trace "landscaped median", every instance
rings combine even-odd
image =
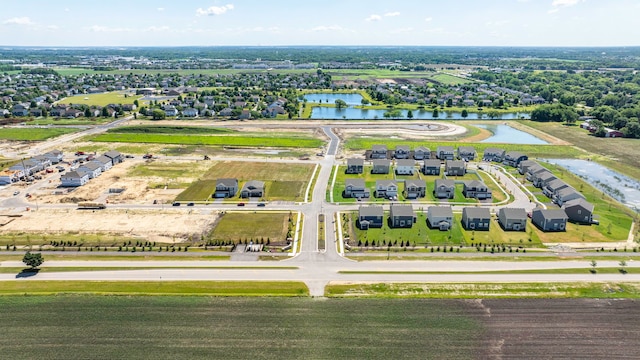
[[[301,282],[271,281],[40,281],[34,280],[32,281],[3,281],[0,287],[0,295],[46,295],[69,294],[102,295],[183,295],[218,296],[282,296],[286,297],[309,296],[309,291],[305,284]]]
[[[640,298],[640,283],[613,283],[609,282],[593,283],[580,282],[570,283],[528,283],[385,283],[347,284],[329,283],[325,289],[325,296],[335,298],[348,297],[411,298],[464,299],[513,298],[628,298],[635,299]]]

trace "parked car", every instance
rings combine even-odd
[[[194,203],[193,202],[189,202],[188,204],[187,202],[187,206],[194,206]]]
[[[125,158],[134,158],[134,156],[132,155],[125,155]]]
[[[75,156],[78,156],[85,155],[85,152],[81,151],[77,151],[75,154]]]
[[[258,203],[257,206],[260,207],[265,207],[266,205],[267,204],[260,202],[262,203]]]
[[[238,203],[237,206],[245,206],[245,203]]]
[[[19,194],[20,192],[21,191],[16,191],[12,194],[15,196]]]
[[[174,202],[173,201],[172,206],[180,206],[181,205],[180,202]]]

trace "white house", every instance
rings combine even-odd
[[[100,163],[92,161],[83,164],[79,166],[77,170],[88,173],[90,179],[92,179],[98,177],[102,172],[102,167]]]
[[[79,171],[75,170],[77,171],[72,171],[68,172],[61,176],[61,186],[66,187],[77,187],[85,185],[89,180],[89,174],[84,172]]]
[[[113,166],[112,161],[111,159],[106,156],[102,155],[94,159],[93,162],[99,163],[101,167],[101,171],[104,172],[108,170]]]
[[[398,159],[400,160],[396,160],[396,174],[401,175],[413,175],[415,170],[415,161],[411,159]]]

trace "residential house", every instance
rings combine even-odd
[[[537,208],[532,211],[531,219],[533,224],[537,226],[541,230],[546,232],[549,231],[566,231],[566,223],[568,219],[567,215],[563,209],[543,209]]]
[[[370,193],[368,188],[367,190],[364,179],[345,179],[345,188],[343,192],[343,198],[370,198]]]
[[[396,166],[395,173],[398,175],[413,175],[415,170],[415,161],[411,159],[399,159],[401,160],[396,160]]]
[[[350,158],[348,159],[347,160],[347,166],[345,172],[347,174],[361,174],[363,173],[364,165],[364,159]]]
[[[216,185],[215,190],[212,196],[214,198],[230,198],[235,196],[238,190],[238,180],[235,178],[222,178],[216,180]]]
[[[567,202],[578,199],[585,199],[584,195],[583,195],[572,187],[567,187],[557,191],[556,195],[553,200],[558,206],[563,206]]]
[[[475,159],[476,155],[475,147],[471,146],[459,146],[457,149],[457,158],[461,160],[467,161],[471,161]]]
[[[404,184],[404,188],[403,195],[406,199],[412,199],[421,198],[426,196],[426,184],[425,180],[419,179],[408,179],[410,180],[405,180]]]
[[[232,109],[228,107],[219,111],[218,114],[220,116],[231,116],[233,113],[233,109]]]
[[[455,191],[455,184],[453,180],[445,179],[436,179],[435,181],[433,193],[436,198],[440,198],[453,199]]]
[[[424,160],[424,163],[422,169],[423,174],[428,175],[440,175],[441,164],[440,160],[436,159],[427,159],[429,160]]]
[[[395,228],[411,228],[416,220],[412,205],[408,204],[392,204],[390,208],[389,221],[389,226]]]
[[[133,111],[137,109],[137,106],[134,104],[122,104],[122,109],[123,111],[127,111],[129,112]]]
[[[518,165],[521,161],[528,160],[528,156],[520,152],[516,151],[506,151],[503,160],[503,164],[514,167],[518,167]]]
[[[251,118],[251,114],[250,110],[244,109],[246,110],[242,110],[240,114],[238,115],[238,119],[243,120],[247,120]]]
[[[560,179],[555,179],[546,183],[546,184],[543,189],[543,192],[548,198],[553,199],[555,195],[556,195],[558,191],[564,188],[569,187],[569,185],[562,180]]]
[[[452,227],[453,223],[453,214],[451,206],[430,206],[427,211],[427,226],[432,229],[437,228],[443,231],[447,231]]]
[[[441,160],[454,160],[454,150],[453,146],[438,146],[436,152],[436,157]]]
[[[445,174],[448,176],[464,176],[466,172],[466,164],[464,161],[458,160],[447,160],[445,163]]]
[[[376,159],[372,161],[372,168],[371,173],[374,174],[387,174],[390,172],[391,160]]]
[[[375,198],[387,198],[392,199],[397,197],[398,193],[398,186],[397,181],[393,180],[376,180],[376,188],[374,194]]]
[[[416,160],[420,160],[429,159],[431,154],[430,149],[427,148],[423,146],[420,146],[415,149],[414,154],[414,159]]]
[[[165,105],[163,109],[165,113],[165,115],[171,117],[176,116],[178,115],[178,111],[176,107],[172,105]]]
[[[498,212],[498,221],[502,228],[506,231],[526,231],[527,215],[525,209],[521,208],[500,208]]]
[[[52,164],[48,157],[47,157],[43,155],[37,155],[29,159],[37,164],[37,170],[35,171],[41,171],[48,167]]]
[[[464,207],[462,214],[462,223],[464,228],[468,230],[488,231],[490,226],[491,215],[489,209],[484,207]]]
[[[488,199],[492,199],[492,193],[490,189],[486,185],[484,182],[477,180],[473,180],[469,181],[463,181],[463,195],[467,198],[474,198],[479,200]]]
[[[60,106],[56,106],[49,111],[49,115],[52,117],[64,117],[66,113],[67,108],[65,107]]]
[[[489,147],[484,150],[483,154],[483,158],[485,161],[498,162],[502,162],[504,157],[505,152],[504,150],[499,148]]]
[[[409,159],[410,155],[410,147],[406,145],[397,145],[394,152],[394,158],[397,159]]]
[[[5,170],[0,172],[0,185],[4,185],[11,184],[20,180],[20,178],[24,177],[24,172],[19,170]]]
[[[34,174],[35,172],[40,171],[39,166],[40,166],[38,162],[33,161],[29,159],[25,160],[23,160],[15,164],[9,168],[10,169],[8,170],[21,172],[24,176],[30,176]]]
[[[43,116],[43,111],[41,109],[37,108],[32,108],[34,109],[30,109],[29,114],[31,116],[35,117],[39,117]]]
[[[102,172],[102,168],[100,164],[96,162],[90,161],[83,164],[81,164],[76,170],[81,171],[86,173],[89,175],[89,179],[92,179],[98,177]]]
[[[17,104],[15,105],[14,105],[11,112],[13,116],[19,117],[28,116],[29,112],[29,105]]]
[[[382,206],[374,205],[369,206],[360,206],[358,212],[358,217],[357,226],[362,230],[366,230],[370,228],[381,228],[383,225],[384,211]]]
[[[102,155],[92,160],[97,163],[101,166],[101,171],[104,172],[108,170],[113,166],[112,159],[104,155]]]
[[[388,151],[386,145],[373,145],[372,148],[371,155],[371,159],[387,159],[387,155]]]
[[[63,152],[59,150],[52,150],[42,155],[44,156],[53,164],[57,164],[61,162],[63,158]]]
[[[562,208],[565,212],[570,222],[581,224],[593,224],[593,215],[594,205],[582,198],[572,200],[568,201],[562,205]]]
[[[264,188],[265,184],[263,181],[253,180],[245,182],[242,188],[240,193],[240,197],[244,198],[255,197],[264,197]]]
[[[544,172],[537,173],[534,185],[535,186],[542,189],[551,181],[557,179],[555,175],[548,171],[542,171]]]
[[[521,161],[518,165],[518,170],[521,175],[525,175],[526,174],[531,170],[535,171],[539,169],[544,168],[534,160],[523,160],[525,161]]]
[[[531,183],[535,185],[538,181],[538,176],[541,176],[548,173],[550,174],[549,170],[543,167],[533,166],[532,165],[527,172],[526,179],[530,181]]]
[[[198,110],[194,108],[187,108],[182,111],[182,115],[185,117],[197,117],[198,115]]]
[[[113,165],[115,165],[124,161],[124,159],[123,155],[119,152],[114,150],[111,150],[107,152],[103,155],[111,159]]]
[[[89,174],[84,172],[78,171],[71,171],[66,173],[61,176],[61,187],[77,187],[85,185],[89,180]]]

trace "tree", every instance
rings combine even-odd
[[[410,110],[408,110],[407,117],[408,119],[412,119],[413,117],[413,112]]]
[[[136,107],[137,109],[139,106],[139,102],[136,98],[133,103]]]
[[[461,113],[461,117],[466,119],[468,116],[468,111],[465,109],[463,109]]]
[[[447,99],[446,104],[447,107],[452,107],[453,105],[453,100],[454,99],[451,98]]]
[[[619,263],[620,269],[619,267],[619,272],[623,274],[626,274],[627,272],[626,268],[627,264],[625,260],[621,260]]]
[[[341,99],[337,99],[336,101],[335,99],[335,104],[337,109],[341,109],[347,107],[347,105],[345,101]]]
[[[152,113],[152,119],[155,120],[161,120],[165,119],[166,115],[165,112],[159,109],[154,109]]]
[[[42,257],[41,253],[32,253],[28,251],[24,256],[22,260],[24,264],[28,266],[32,269],[35,269],[41,265],[44,261],[43,257]]]
[[[597,273],[596,266],[597,268],[597,264],[596,260],[592,260],[590,263],[591,267],[590,272],[594,274]]]
[[[433,118],[438,118],[439,116],[439,114],[438,109],[434,109],[432,115]]]

